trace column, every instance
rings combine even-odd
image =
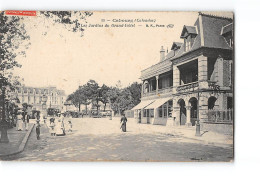
[[[208,87],[208,74],[207,57],[206,57],[202,55],[198,57],[198,76],[199,86],[200,90],[202,88],[207,89]]]
[[[177,93],[176,89],[180,84],[180,73],[179,69],[175,64],[173,67],[173,93]]]
[[[218,83],[217,84],[221,87],[223,87],[224,80],[223,76],[224,76],[223,61],[224,62],[222,57],[220,55],[217,60],[217,67],[218,71],[217,69],[218,73]]]
[[[208,100],[209,96],[207,92],[205,92],[199,95],[201,96],[198,98],[199,104],[198,102],[199,106],[197,107],[199,110],[199,118],[200,122],[205,122],[203,121],[207,120],[208,116],[207,111],[208,113]]]
[[[189,126],[193,125],[191,123],[191,106],[186,106],[186,124],[184,125]]]
[[[173,110],[173,115],[172,113],[173,119],[174,126],[175,125],[180,125],[180,107],[174,107]]]
[[[156,96],[158,94],[159,84],[159,75],[157,75],[156,78]]]

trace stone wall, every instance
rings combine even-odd
[[[224,124],[218,123],[220,124],[214,123],[201,123],[201,131],[211,131],[216,132],[222,134],[229,135],[233,135],[233,124]]]
[[[152,124],[155,125],[164,125],[164,127],[167,123],[167,118],[154,118],[154,120]]]

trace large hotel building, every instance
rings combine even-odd
[[[179,126],[183,125],[188,126],[195,126],[196,121],[199,120],[203,129],[208,129],[226,133],[232,132],[233,126],[233,33],[233,19],[224,17],[220,17],[201,13],[199,13],[198,17],[193,26],[188,26],[184,25],[180,37],[183,42],[173,42],[170,53],[166,53],[162,46],[160,53],[160,61],[156,64],[146,69],[141,72],[142,87],[141,100],[140,104],[133,108],[135,117],[139,123],[148,123],[156,125],[168,125]]]
[[[32,109],[41,111],[43,106],[43,97],[44,95],[47,96],[47,100],[46,104],[47,108],[53,108],[58,109],[61,111],[65,111],[66,107],[65,107],[64,103],[66,100],[66,96],[64,90],[59,90],[55,87],[54,86],[44,87],[37,87],[39,88],[33,87],[27,87],[23,86],[25,87],[19,87],[19,88],[15,90],[14,94],[19,100],[20,104],[26,103],[30,105],[32,105]]]

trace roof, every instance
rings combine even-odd
[[[231,23],[227,25],[222,27],[222,29],[220,35],[224,35],[229,32],[233,31],[233,23]]]
[[[210,15],[200,13],[198,18],[194,24],[196,27],[198,34],[195,38],[194,42],[190,50],[191,51],[185,52],[184,50],[184,46],[182,45],[178,53],[173,57],[171,57],[171,60],[176,59],[187,53],[189,53],[202,47],[212,48],[223,49],[228,49],[232,50],[232,49],[225,40],[225,39],[221,34],[222,30],[227,31],[231,29],[233,29],[233,25],[229,25],[234,21],[230,18],[228,18]],[[191,30],[188,26],[184,26],[184,29]]]
[[[147,71],[155,67],[163,62],[167,62],[171,60],[176,59],[186,54],[196,50],[202,47],[221,49],[225,49],[232,50],[232,49],[228,44],[225,39],[221,34],[222,30],[224,32],[231,30],[229,29],[233,29],[233,25],[229,25],[233,22],[233,19],[224,17],[216,16],[200,13],[199,12],[199,16],[195,22],[193,26],[188,26],[184,25],[182,33],[180,37],[181,38],[186,34],[184,33],[196,34],[193,44],[190,50],[187,52],[184,51],[184,47],[183,43],[177,42],[173,42],[172,49],[176,46],[180,47],[179,48],[176,54],[173,50],[172,50],[168,53],[167,54],[164,60],[146,69],[142,70],[142,72]]]
[[[186,33],[189,34],[198,34],[196,27],[197,26],[186,26],[184,25],[181,35],[181,38],[185,38],[187,36]]]
[[[173,42],[171,49],[172,50],[175,48],[180,48],[183,43],[177,42]]]

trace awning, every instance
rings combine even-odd
[[[154,102],[144,108],[147,109],[155,109],[159,107],[165,103],[166,102],[170,100],[171,99],[173,98],[169,97],[167,98],[163,98],[155,100]]]
[[[137,105],[130,110],[135,110],[142,109],[154,102],[156,100],[144,100],[146,101],[142,101]]]

